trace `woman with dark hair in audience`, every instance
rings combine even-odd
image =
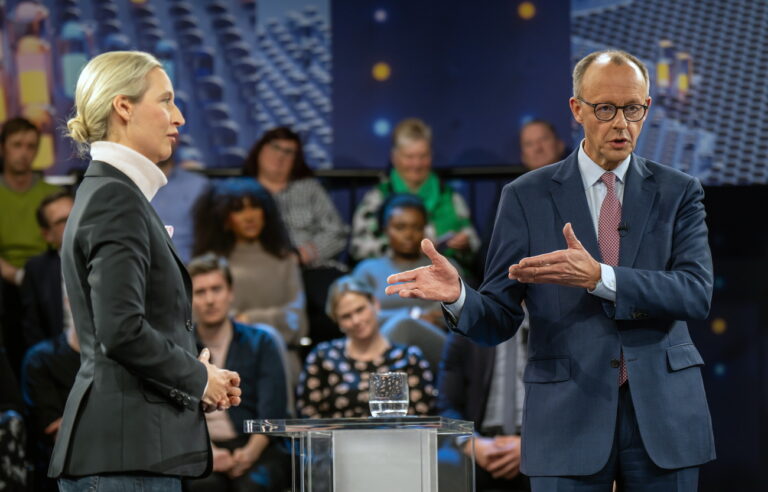
[[[426,415],[432,410],[434,402],[434,377],[429,364],[417,347],[392,344],[380,333],[378,319],[378,303],[368,285],[350,276],[345,276],[338,279],[330,288],[326,307],[328,315],[337,322],[345,337],[321,343],[309,354],[300,377],[297,393],[297,407],[299,416],[310,418],[364,417],[370,415],[368,403],[368,377],[371,372],[399,371],[408,373],[409,395],[409,414]]]
[[[294,245],[296,246],[303,269],[304,282],[307,287],[308,312],[314,341],[328,340],[338,335],[332,322],[324,315],[323,307],[327,290],[331,283],[346,271],[346,267],[335,259],[345,249],[348,238],[348,231],[330,197],[306,163],[299,135],[286,127],[277,127],[264,133],[251,149],[243,165],[243,174],[254,178],[272,194]]]
[[[296,352],[300,339],[307,334],[307,323],[305,311],[305,294],[297,259],[293,251],[289,238],[271,195],[256,181],[243,178],[233,178],[213,182],[210,191],[199,199],[195,207],[195,232],[194,257],[210,251],[228,259],[234,280],[234,314],[237,320],[248,324],[265,323],[277,329],[284,338],[289,349],[289,371],[294,382],[300,369],[300,362]]]

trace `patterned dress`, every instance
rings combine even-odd
[[[409,415],[427,415],[433,410],[435,396],[434,377],[428,362],[424,358],[419,348],[411,346],[393,345],[373,361],[360,361],[350,358],[345,349],[346,337],[319,344],[307,357],[304,369],[301,374],[297,390],[297,408],[299,416],[307,418],[324,418],[365,417],[370,416],[368,401],[368,384],[369,372],[407,372],[409,388]]]

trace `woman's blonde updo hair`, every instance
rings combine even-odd
[[[86,156],[92,142],[106,140],[109,130],[109,120],[112,109],[112,100],[119,95],[123,95],[133,102],[140,101],[148,87],[146,76],[153,68],[162,68],[162,64],[151,54],[138,51],[115,51],[104,53],[90,60],[79,76],[75,93],[75,116],[67,121],[68,134],[75,142],[81,156]]]

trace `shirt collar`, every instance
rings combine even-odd
[[[585,139],[579,144],[578,157],[578,164],[583,183],[585,189],[589,188],[599,181],[601,177],[606,171],[591,159],[584,150]],[[624,183],[626,174],[631,160],[631,153],[612,171],[616,176],[619,182]]]
[[[118,169],[134,182],[149,202],[159,189],[167,183],[167,178],[160,168],[145,156],[121,144],[105,141],[92,142],[90,152],[92,160],[104,162]]]

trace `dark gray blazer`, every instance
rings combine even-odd
[[[212,463],[208,433],[200,403],[207,381],[206,368],[197,361],[191,314],[191,282],[160,219],[139,189],[127,176],[108,164],[94,161],[90,165],[78,190],[65,232],[61,255],[64,278],[81,347],[81,366],[67,402],[49,470],[51,476],[81,476],[94,474],[135,472],[192,477],[208,474]]]

